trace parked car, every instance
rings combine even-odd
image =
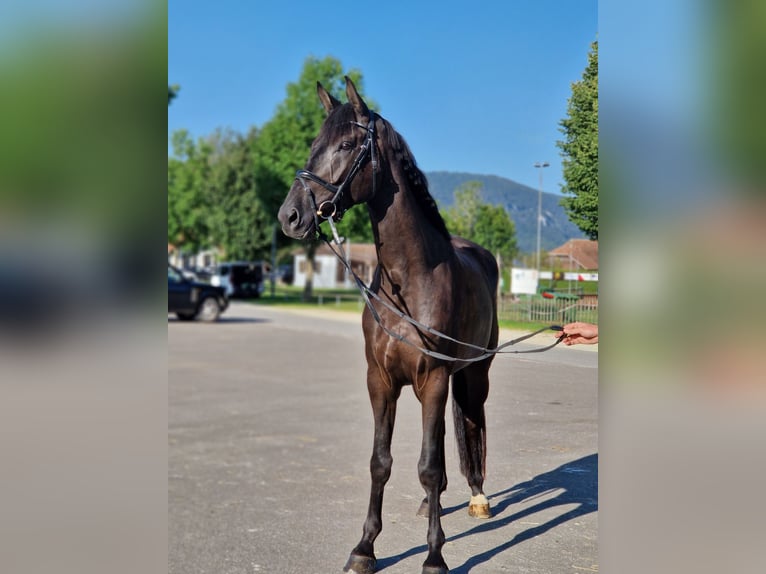
[[[204,283],[193,281],[185,277],[182,271],[168,264],[168,313],[175,313],[180,320],[190,320],[197,319],[207,322],[214,322],[228,306],[228,299],[223,288],[214,286]]]
[[[278,277],[283,283],[288,285],[292,285],[294,278],[294,270],[292,264],[284,264],[279,266],[278,271]]]
[[[200,280],[199,276],[194,269],[179,269],[183,276],[187,279],[193,282],[197,282]]]
[[[264,290],[264,276],[262,262],[225,262],[218,264],[210,279],[211,285],[223,287],[228,298],[258,298]]]
[[[211,270],[199,267],[197,267],[192,270],[196,276],[198,281],[210,284],[210,280],[213,274]]]

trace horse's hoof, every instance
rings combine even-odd
[[[469,516],[480,519],[487,519],[492,517],[492,515],[489,504],[482,504],[480,505],[469,505],[468,512]]]
[[[421,503],[416,513],[417,516],[428,518],[429,514],[429,503],[425,500],[421,502]],[[439,509],[440,517],[443,513],[443,509],[441,505],[439,505]]]
[[[345,572],[355,574],[374,574],[376,565],[376,559],[373,557],[369,557],[351,554],[343,570]]]
[[[475,518],[484,519],[491,518],[492,515],[489,503],[485,495],[478,495],[476,496],[472,496],[468,507],[468,515]]]
[[[449,570],[447,568],[443,567],[423,566],[422,574],[449,574]]]

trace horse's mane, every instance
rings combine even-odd
[[[386,125],[387,139],[387,144],[393,152],[394,161],[399,163],[409,184],[409,188],[426,218],[446,239],[450,240],[451,236],[441,215],[435,200],[429,191],[426,177],[418,167],[416,161],[403,137],[397,132],[389,122],[381,118]]]

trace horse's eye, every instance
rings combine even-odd
[[[343,141],[340,146],[342,150],[348,150],[353,149],[354,146],[352,142],[348,141]]]

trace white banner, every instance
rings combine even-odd
[[[512,268],[511,271],[511,287],[510,292],[513,294],[536,294],[538,285],[538,273],[536,269]]]

